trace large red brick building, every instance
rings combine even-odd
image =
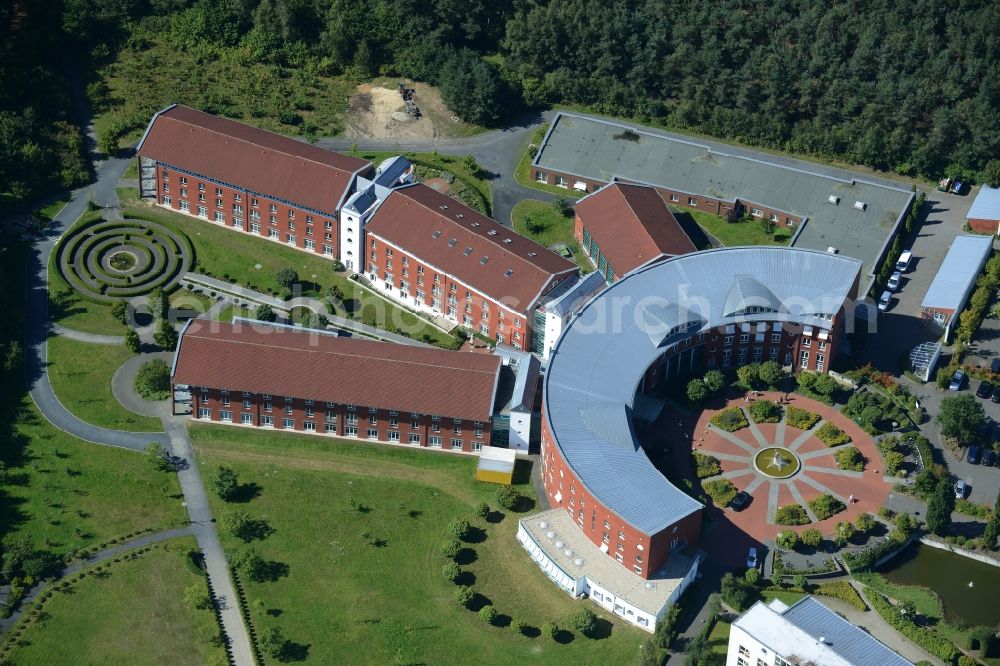
[[[154,200],[158,205],[240,232],[256,236],[333,259],[338,255],[338,213],[354,187],[355,178],[373,173],[369,162],[176,104],[155,114],[137,148],[140,178],[139,196]]]
[[[580,200],[575,206],[574,234],[584,251],[609,283],[636,269],[664,258],[697,251],[697,248],[685,232],[656,189],[650,186],[618,182],[612,182]]]
[[[412,308],[442,316],[496,341],[520,349],[530,349],[534,310],[542,297],[558,284],[578,273],[576,265],[523,236],[423,184],[415,184],[394,189],[367,222],[365,239],[366,274],[373,285],[382,293]]]
[[[238,320],[234,324],[199,319],[191,320],[182,332],[172,371],[172,384],[190,387],[193,417],[203,421],[377,441],[417,447],[475,453],[490,443],[492,421],[502,360],[494,355],[452,351],[340,337],[327,333]]]

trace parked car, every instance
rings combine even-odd
[[[966,459],[968,463],[973,464],[978,464],[980,457],[980,448],[977,446],[971,446],[967,451]]]
[[[892,292],[887,290],[880,295],[877,306],[880,311],[887,311],[889,307],[892,296]]]
[[[730,503],[730,507],[736,511],[741,511],[747,507],[752,499],[750,494],[744,491],[739,491]]]
[[[902,276],[902,273],[899,271],[895,271],[890,277],[886,285],[888,290],[892,291],[896,291],[899,287]]]
[[[756,569],[758,565],[757,552],[756,547],[751,547],[748,553],[746,563],[747,568]]]
[[[981,460],[981,464],[984,466],[992,466],[995,461],[995,455],[992,451],[988,449],[984,449],[982,453]]]
[[[895,269],[899,272],[903,273],[907,271],[912,257],[912,252],[908,250],[902,252],[896,263]]]
[[[995,403],[1000,403],[1000,384],[994,388],[994,391],[991,397],[991,401]]]
[[[956,370],[953,376],[949,385],[949,390],[953,391],[957,391],[961,390],[964,384],[966,377],[964,371],[960,370]]]
[[[964,499],[967,489],[966,484],[964,480],[957,480],[955,487],[955,499]]]
[[[1000,373],[1000,357],[993,359],[991,363],[991,372],[995,373]]]
[[[984,399],[991,398],[994,393],[996,387],[995,387],[990,383],[986,381],[982,381],[979,386],[976,392],[976,396]]]

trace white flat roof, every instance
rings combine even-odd
[[[626,602],[652,615],[656,616],[681,583],[693,564],[693,559],[677,552],[672,553],[664,566],[648,580],[630,571],[608,554],[603,552],[586,537],[564,509],[552,509],[521,519],[520,523],[531,536],[540,549],[569,576],[577,580],[585,576],[589,581],[610,592]],[[576,564],[577,559],[583,559],[582,564]],[[562,547],[556,547],[556,542],[562,543]]]

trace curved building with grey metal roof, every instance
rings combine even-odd
[[[694,366],[697,349],[706,352],[712,341],[739,326],[746,332],[754,325],[786,332],[799,327],[810,336],[815,328],[821,340],[829,340],[846,301],[856,295],[862,261],[844,256],[816,251],[776,247],[741,247],[714,250],[681,256],[633,272],[594,298],[568,326],[552,354],[545,380],[542,439],[543,479],[551,504],[565,508],[594,543],[642,576],[650,577],[678,544],[697,542],[702,505],[667,480],[648,459],[637,438],[634,420],[644,388],[665,358],[686,354]],[[798,366],[798,356],[788,355]]]

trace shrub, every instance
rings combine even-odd
[[[270,306],[266,304],[261,304],[256,307],[254,311],[254,318],[260,321],[269,322],[275,322],[277,318],[276,314]]]
[[[156,287],[148,294],[148,304],[152,317],[159,319],[165,319],[168,313],[169,301],[166,295],[161,287]]]
[[[295,284],[299,282],[299,277],[296,271],[290,267],[286,267],[281,269],[277,272],[275,277],[278,284],[287,289],[291,289]]]
[[[696,473],[697,478],[702,479],[715,476],[721,473],[721,465],[718,459],[712,456],[702,454],[697,452],[693,452],[693,456],[695,461]]]
[[[252,581],[257,582],[262,582],[268,579],[269,575],[269,567],[255,547],[249,547],[232,556],[230,562],[235,569]]]
[[[126,332],[124,338],[124,342],[127,349],[132,353],[138,353],[141,348],[141,341],[140,337],[136,331],[130,328]]]
[[[925,520],[928,530],[940,536],[946,533],[951,523],[951,514],[955,506],[955,494],[949,479],[943,478],[938,481],[933,493],[929,499],[925,516]]]
[[[128,305],[126,301],[122,300],[118,300],[112,303],[110,311],[113,318],[117,320],[123,324],[127,323],[126,319],[127,315]]]
[[[755,423],[776,423],[780,420],[782,411],[780,406],[774,402],[767,400],[757,400],[750,405],[748,409],[750,416]]]
[[[702,487],[712,500],[715,505],[721,508],[727,506],[737,494],[737,490],[730,480],[722,478],[703,482]]]
[[[597,616],[588,608],[582,607],[567,618],[567,624],[578,631],[585,636],[592,636],[597,626]]]
[[[520,493],[511,486],[500,486],[496,492],[496,500],[498,505],[507,510],[516,510],[522,500]]]
[[[258,640],[261,649],[269,656],[278,659],[282,656],[286,649],[288,641],[279,627],[267,627],[260,632]]]
[[[830,422],[825,422],[815,433],[818,438],[825,444],[830,447],[842,445],[851,442],[851,438],[839,428]]]
[[[834,456],[838,467],[843,470],[861,472],[865,469],[866,459],[856,447],[850,446],[842,448],[835,452]]]
[[[706,372],[702,379],[707,389],[712,393],[716,393],[720,391],[725,387],[726,383],[725,375],[719,370],[714,369]]]
[[[154,343],[165,351],[175,351],[178,340],[178,334],[175,328],[165,319],[161,319],[154,335]]]
[[[783,549],[790,550],[795,549],[799,541],[799,536],[795,531],[789,530],[778,533],[776,540],[776,544]]]
[[[834,539],[837,545],[843,547],[854,537],[857,531],[853,523],[841,521],[836,524],[834,534]]]
[[[461,605],[468,608],[476,595],[470,586],[461,585],[455,590],[454,595],[455,600]]]
[[[494,606],[490,605],[486,605],[481,608],[478,613],[479,617],[484,623],[492,625],[496,619],[498,614]]]
[[[465,540],[471,532],[472,528],[471,524],[467,518],[454,518],[449,524],[447,530],[448,534],[458,540]]]
[[[474,514],[479,518],[486,519],[489,515],[491,511],[490,507],[486,502],[482,502],[477,504],[474,510]]]
[[[211,483],[214,493],[221,499],[228,502],[233,500],[239,492],[239,484],[237,476],[235,472],[232,468],[225,466],[219,466],[216,470]]]
[[[831,495],[827,494],[823,494],[809,501],[808,504],[816,516],[818,520],[824,520],[846,509],[845,504]]]
[[[745,579],[734,576],[731,572],[727,572],[723,577],[721,581],[720,595],[727,605],[738,610],[744,609],[752,599],[754,594],[753,588],[747,583]]]
[[[808,528],[801,533],[800,538],[803,545],[810,548],[817,548],[822,544],[823,536],[819,530],[814,528]]]
[[[744,578],[747,583],[752,586],[756,586],[760,579],[760,571],[756,568],[748,568],[744,574]]]
[[[886,622],[906,637],[932,654],[948,664],[954,663],[959,653],[956,647],[948,640],[915,624],[907,617],[902,615],[898,608],[894,607],[883,595],[868,588],[866,594],[871,605]]]
[[[169,472],[174,471],[174,469],[169,452],[160,444],[156,442],[152,442],[147,446],[146,451],[150,464],[158,471]]]
[[[554,640],[559,632],[559,628],[557,624],[550,621],[543,624],[541,628],[541,635]]]
[[[147,400],[164,400],[170,396],[170,366],[162,359],[157,358],[146,362],[140,367],[134,381],[134,388],[141,397]]]
[[[775,523],[779,525],[792,526],[808,524],[810,520],[807,514],[802,506],[798,504],[790,504],[778,508],[775,513]]]
[[[456,539],[452,538],[442,542],[440,548],[441,554],[450,559],[456,558],[462,549],[461,543]]]
[[[849,582],[841,580],[836,582],[824,584],[817,587],[813,592],[814,594],[838,599],[847,603],[862,611],[867,611],[868,607],[856,590]]]
[[[774,387],[784,378],[785,374],[780,364],[775,361],[766,361],[760,365],[758,373],[761,382],[770,387]]]
[[[820,419],[819,415],[804,409],[799,408],[792,406],[788,406],[786,414],[786,424],[802,430],[808,430],[814,426]]]
[[[689,381],[686,388],[686,394],[689,401],[695,404],[698,404],[707,397],[709,392],[705,383],[702,379],[696,378]]]
[[[748,390],[756,388],[760,381],[759,370],[760,372],[760,363],[751,363],[737,368],[737,378],[740,385]]]
[[[522,636],[527,626],[525,622],[519,619],[512,619],[510,625],[509,625],[512,632]]]
[[[453,562],[449,562],[442,566],[442,575],[448,582],[455,583],[461,575],[462,572],[459,566]]]
[[[737,407],[732,407],[721,411],[714,415],[710,420],[711,424],[719,428],[728,432],[734,432],[748,426],[748,423],[742,410]]]

